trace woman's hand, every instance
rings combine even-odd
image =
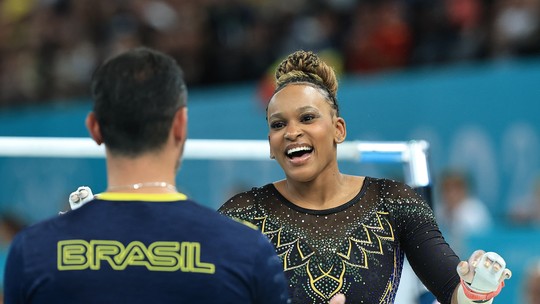
[[[345,304],[345,295],[340,293],[339,293],[332,297],[329,303],[330,304]]]
[[[482,250],[476,250],[471,256],[468,261],[463,261],[458,264],[457,271],[461,279],[461,286],[463,294],[460,296],[465,296],[468,300],[475,301],[483,300],[484,301],[492,299],[498,295],[504,285],[504,280],[509,279],[512,275],[511,271],[506,268],[506,263],[502,257],[496,253],[492,252],[486,252]]]

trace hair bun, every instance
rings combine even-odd
[[[276,88],[288,83],[306,81],[316,84],[325,88],[334,100],[336,97],[338,85],[336,76],[334,70],[323,61],[314,53],[310,51],[299,50],[289,55],[281,62],[276,70],[275,76],[276,82]]]
[[[275,76],[277,81],[283,75],[293,71],[299,71],[307,73],[317,74],[317,68],[320,64],[320,59],[313,52],[300,50],[293,53],[289,55],[286,59],[281,62],[276,71],[276,75]]]

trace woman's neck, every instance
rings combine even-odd
[[[277,190],[286,198],[294,204],[303,208],[315,210],[322,210],[329,209],[340,206],[354,198],[362,185],[364,178],[357,176],[346,175],[339,173],[329,179],[316,179],[312,181],[304,182],[294,181],[290,179],[286,179],[275,183]]]

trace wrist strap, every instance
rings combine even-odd
[[[496,297],[504,286],[504,281],[501,282],[498,287],[497,290],[490,292],[486,293],[480,292],[473,290],[471,286],[462,279],[461,280],[461,284],[463,288],[464,293],[466,297],[473,301],[487,301]]]

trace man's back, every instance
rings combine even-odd
[[[285,303],[287,299],[285,281],[280,262],[268,240],[258,231],[231,220],[191,201],[185,200],[181,194],[138,194],[104,193],[95,200],[76,210],[28,228],[13,242],[6,272],[6,303],[236,303]]]

